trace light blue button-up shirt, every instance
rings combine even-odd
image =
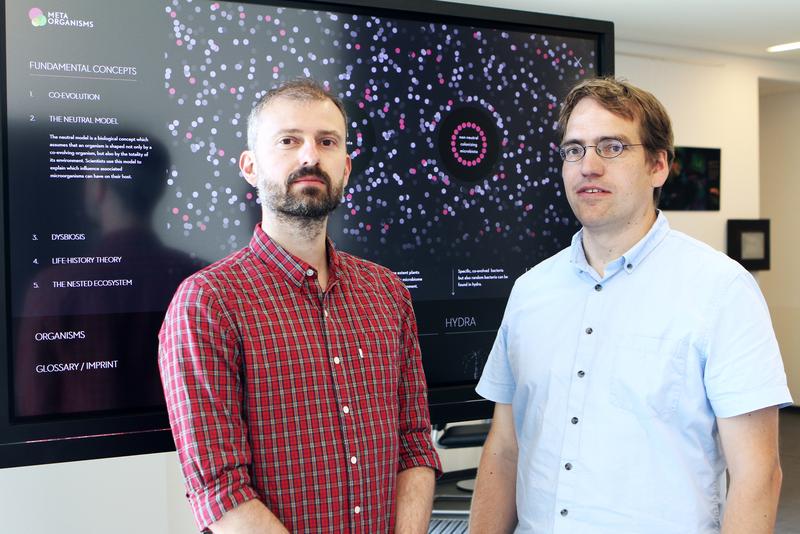
[[[670,228],[662,213],[646,236],[621,257],[607,266],[602,277],[587,263],[579,231],[569,248],[536,266],[516,281],[501,327],[476,391],[483,397],[512,406],[519,449],[516,492],[519,533],[625,534],[702,534],[719,532],[724,489],[725,462],[720,448],[716,418],[734,416],[769,406],[791,404],[782,362],[765,302],[753,277],[733,260],[708,246]]]

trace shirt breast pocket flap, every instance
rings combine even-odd
[[[611,404],[632,412],[642,417],[657,417],[666,419],[676,410],[685,381],[687,358],[686,343],[681,340],[642,336],[629,336],[613,349],[613,372],[611,381],[610,398]]]

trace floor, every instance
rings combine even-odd
[[[783,477],[783,482],[776,527],[775,534],[800,534],[800,410],[794,409],[781,411],[780,448]]]

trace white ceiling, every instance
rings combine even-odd
[[[771,54],[764,51],[768,46],[789,42],[800,41],[800,0],[458,0],[458,2],[611,21],[615,24],[615,39],[690,48],[792,62],[800,67],[800,51]]]

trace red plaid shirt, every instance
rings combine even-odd
[[[161,330],[159,362],[176,447],[186,481],[191,508],[201,529],[220,519],[225,512],[250,499],[260,498],[291,532],[370,533],[390,532],[394,525],[396,472],[419,465],[441,470],[431,439],[424,376],[421,365],[415,320],[408,291],[389,270],[328,247],[329,285],[324,292],[318,287],[315,270],[274,243],[258,225],[250,245],[185,280],[174,297]]]

